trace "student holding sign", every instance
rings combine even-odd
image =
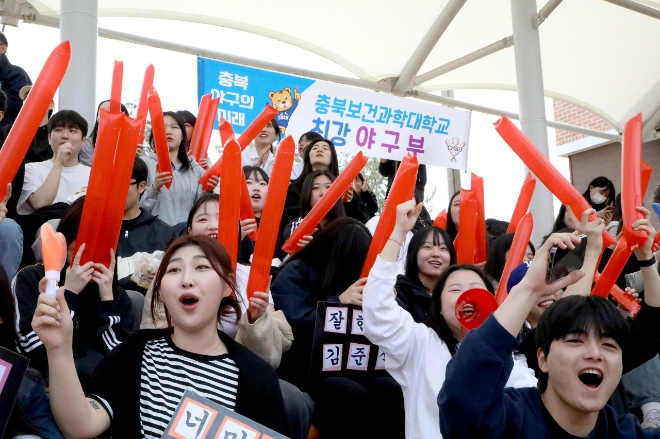
[[[463,330],[458,323],[454,311],[457,299],[463,291],[474,288],[486,289],[492,294],[494,290],[480,269],[471,265],[454,265],[449,267],[438,280],[433,292],[433,306],[435,310],[435,329],[414,321],[412,316],[398,305],[393,290],[396,281],[397,259],[401,244],[407,233],[413,227],[423,206],[412,200],[398,206],[395,228],[370,273],[364,289],[363,307],[365,323],[365,336],[386,352],[386,369],[402,387],[405,403],[406,439],[441,439],[438,426],[437,393],[443,385],[446,365],[455,353],[458,344],[463,338]],[[523,364],[515,363],[506,385],[517,387],[536,387],[536,380],[532,371]]]
[[[32,324],[47,350],[51,377],[50,392],[52,409],[59,426],[68,437],[94,438],[113,426],[113,437],[129,438],[136,437],[160,438],[176,409],[183,391],[190,389],[261,424],[285,435],[289,433],[277,378],[272,368],[254,354],[217,329],[218,322],[232,310],[240,317],[241,312],[235,297],[235,285],[228,253],[218,241],[205,236],[185,236],[176,240],[168,249],[154,281],[153,307],[164,302],[168,330],[152,330],[135,333],[103,360],[96,371],[94,382],[87,397],[83,392],[76,375],[71,353],[72,319],[61,288],[56,300],[42,293]]]

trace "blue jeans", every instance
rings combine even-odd
[[[52,415],[50,408],[49,399],[43,381],[35,371],[28,370],[22,381],[17,398],[16,404],[29,419],[33,427],[37,428],[39,437],[51,439],[64,439]]]
[[[22,259],[23,247],[23,233],[21,228],[13,219],[5,218],[0,224],[0,265],[4,270],[10,282],[18,271],[19,266]]]
[[[660,402],[660,358],[657,354],[655,357],[643,364],[622,376],[621,381],[624,384],[627,398],[630,405],[629,409],[636,409],[649,402]]]

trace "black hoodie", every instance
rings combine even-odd
[[[413,283],[413,281],[405,275],[398,275],[396,280],[395,289],[397,293],[396,301],[400,306],[411,314],[415,322],[420,323],[425,323],[431,318],[433,318],[432,305],[432,295],[423,286]]]

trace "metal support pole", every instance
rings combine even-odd
[[[540,10],[535,19],[534,27],[537,28],[543,23],[562,1],[563,0],[551,0]]]
[[[656,19],[660,19],[660,10],[655,8],[650,7],[634,1],[630,0],[604,0],[608,2],[639,13]]]
[[[72,53],[68,68],[59,89],[59,109],[75,110],[85,118],[91,130],[95,122],[96,91],[97,38],[98,32],[98,0],[60,0],[60,41],[70,40]]]
[[[514,50],[521,129],[545,156],[549,157],[544,97],[543,77],[541,59],[539,34],[534,25],[537,14],[536,0],[511,0],[512,20],[513,33],[515,42]],[[534,227],[532,237],[533,243],[540,243],[543,236],[551,231],[554,220],[553,197],[548,188],[541,184],[537,184],[530,207],[534,217]]]
[[[446,170],[447,174],[448,196],[451,200],[452,195],[457,191],[461,189],[461,179],[460,170],[456,169],[447,168]],[[454,90],[447,90],[442,92],[442,96],[449,98],[454,98]],[[448,216],[451,212],[447,212]]]

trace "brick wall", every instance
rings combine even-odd
[[[613,128],[608,123],[599,117],[588,111],[571,104],[558,100],[553,100],[554,120],[556,121],[605,132]],[[582,134],[556,129],[555,132],[557,146],[569,143],[588,136]]]

